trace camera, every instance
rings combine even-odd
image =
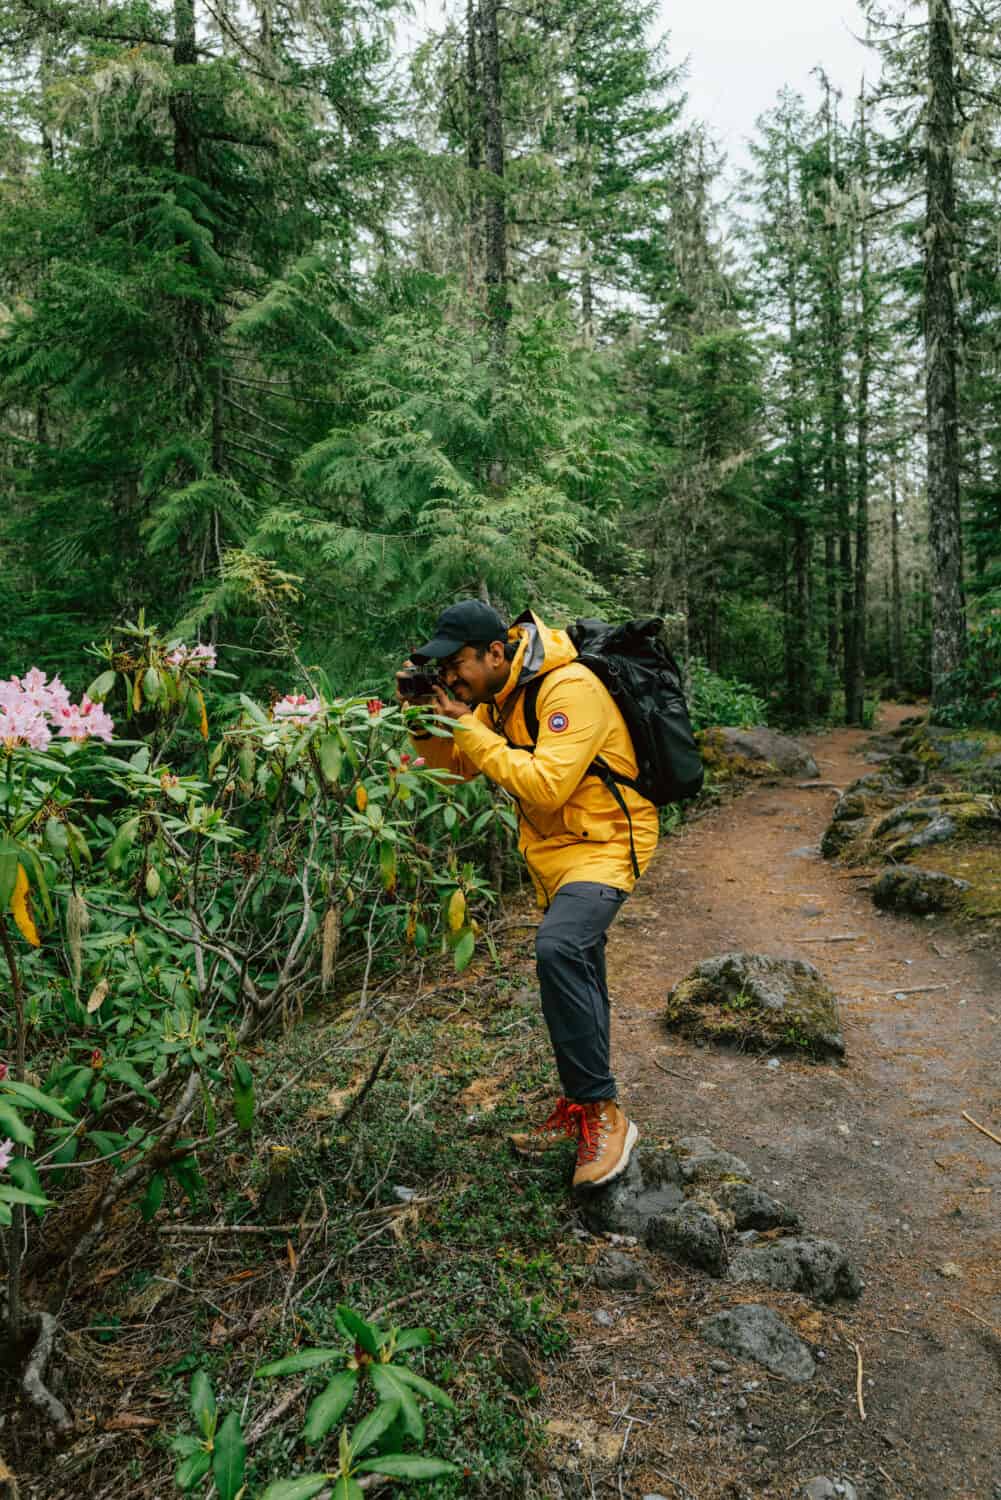
[[[444,686],[441,674],[437,670],[425,671],[415,669],[411,671],[399,674],[397,680],[400,696],[410,701],[430,697],[435,686]]]

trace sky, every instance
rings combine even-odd
[[[754,133],[756,117],[773,105],[779,89],[787,83],[812,98],[816,83],[809,74],[821,63],[835,85],[844,92],[846,106],[857,92],[864,69],[876,66],[873,59],[851,33],[861,31],[861,20],[854,0],[660,0],[658,34],[671,33],[670,55],[676,62],[688,55],[690,62],[687,87],[691,115],[708,123],[729,157],[731,171],[747,164],[745,141]],[[402,29],[409,41],[439,24],[447,0],[414,0],[414,20]],[[448,7],[454,13],[455,0]]]

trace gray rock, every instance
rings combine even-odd
[[[714,1195],[719,1205],[733,1215],[735,1230],[766,1230],[780,1227],[789,1228],[799,1228],[801,1223],[799,1215],[764,1192],[750,1184],[738,1182],[724,1182],[715,1189]]]
[[[749,761],[766,763],[785,775],[818,778],[819,768],[809,751],[796,740],[761,726],[748,729],[729,727],[714,728],[709,732],[726,753]]]
[[[700,1325],[700,1333],[706,1341],[741,1359],[752,1360],[772,1372],[796,1382],[803,1382],[812,1378],[815,1372],[815,1365],[807,1347],[784,1321],[770,1308],[755,1304],[744,1304],[714,1315]]]
[[[588,1228],[599,1234],[615,1233],[642,1236],[651,1217],[659,1213],[671,1212],[683,1202],[683,1177],[677,1159],[670,1151],[643,1147],[635,1151],[625,1172],[604,1187],[577,1190],[575,1194],[576,1204]]]
[[[845,1054],[836,997],[815,966],[798,958],[781,958],[757,953],[732,952],[702,961],[669,993],[664,1023],[713,1040],[766,1046],[770,1049],[788,1047],[813,1055]]]
[[[851,1482],[846,1480],[832,1480],[823,1476],[819,1476],[807,1482],[801,1492],[806,1500],[858,1500],[857,1490]]]
[[[689,1183],[715,1183],[724,1178],[749,1180],[751,1175],[750,1169],[741,1159],[730,1153],[718,1149],[708,1137],[687,1136],[678,1139],[672,1144],[684,1180]]]
[[[936,756],[939,764],[947,770],[962,770],[978,762],[984,755],[988,745],[985,739],[969,736],[958,735],[950,731],[934,727],[927,727],[921,737]]]
[[[593,1321],[599,1326],[608,1328],[614,1325],[615,1319],[611,1313],[603,1309],[598,1309],[593,1315]]]
[[[955,905],[963,891],[969,889],[969,882],[954,878],[942,873],[920,869],[895,867],[884,872],[874,884],[871,894],[875,905],[882,910],[913,913],[921,915],[946,910]]]
[[[860,791],[846,791],[840,796],[832,814],[832,821],[836,823],[854,822],[865,818],[868,809],[865,795]]]
[[[652,1286],[652,1280],[640,1262],[635,1258],[615,1249],[604,1252],[595,1267],[592,1277],[593,1284],[600,1289],[612,1291],[631,1291]]]
[[[869,820],[865,818],[856,818],[832,823],[825,832],[821,841],[820,850],[825,859],[834,859],[841,855],[854,843],[865,837],[869,830]]]
[[[897,786],[906,787],[917,786],[927,780],[927,767],[918,756],[904,753],[892,754],[887,764],[887,768]]]
[[[780,1240],[770,1244],[739,1250],[731,1262],[728,1275],[736,1283],[759,1282],[779,1290],[800,1292],[822,1302],[830,1302],[840,1298],[855,1299],[861,1294],[863,1283],[840,1247],[831,1241],[810,1237]]]
[[[648,1223],[646,1241],[649,1248],[674,1260],[703,1269],[715,1276],[722,1276],[726,1263],[726,1252],[720,1228],[709,1213],[692,1203],[685,1203],[673,1213],[656,1215]]]

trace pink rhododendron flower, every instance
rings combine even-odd
[[[305,694],[287,694],[273,706],[273,715],[274,719],[292,719],[305,721],[317,717],[322,711],[322,706],[318,697],[307,698]]]
[[[0,1082],[3,1082],[7,1078],[9,1071],[9,1066],[5,1063],[0,1063]]]
[[[9,750],[23,744],[35,750],[44,750],[50,742],[51,732],[43,712],[32,705],[22,696],[21,701],[10,703],[0,708],[0,740]]]
[[[192,646],[181,645],[166,655],[165,661],[169,666],[182,667],[204,666],[210,669],[215,668],[217,660],[216,648],[210,644],[198,643]]]
[[[0,1144],[0,1170],[5,1169],[9,1165],[14,1153],[14,1142],[9,1139],[5,1139]]]
[[[426,759],[422,756],[416,758],[413,763],[414,767],[417,768],[422,767],[426,765]]]
[[[60,711],[56,716],[60,737],[69,738],[80,744],[90,738],[97,738],[109,743],[112,739],[114,726],[113,722],[101,705],[93,703],[85,694],[80,705],[69,705]]]
[[[23,699],[42,713],[55,713],[69,704],[69,694],[57,675],[49,682],[45,673],[35,666],[25,674],[20,683]]]

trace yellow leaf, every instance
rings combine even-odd
[[[102,978],[94,987],[85,1006],[88,1013],[94,1013],[101,1007],[109,992],[109,984],[107,979]]]
[[[464,924],[465,920],[466,907],[465,896],[461,889],[455,889],[449,901],[447,910],[448,922],[451,932],[458,932]]]
[[[203,739],[207,741],[209,734],[209,728],[206,707],[204,697],[200,690],[196,690],[200,711],[199,729]]]
[[[134,683],[132,701],[133,711],[137,713],[142,709],[142,701],[141,678],[137,672]]]
[[[27,942],[34,946],[40,946],[40,939],[30,910],[29,897],[29,881],[23,866],[18,863],[14,889],[11,899],[11,910],[16,925]]]
[[[358,811],[363,813],[367,807],[368,799],[368,794],[364,785],[360,784],[356,790],[356,794],[355,798]]]

